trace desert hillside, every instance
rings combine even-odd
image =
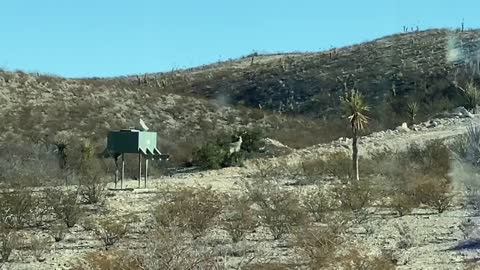
[[[372,108],[369,113],[371,117],[370,130],[375,131],[394,127],[407,120],[406,106],[410,101],[419,103],[418,120],[425,120],[436,113],[451,109],[464,103],[463,98],[454,83],[463,86],[478,72],[479,30],[461,32],[442,29],[424,31],[398,34],[359,44],[320,52],[265,55],[252,54],[243,58],[190,69],[154,74],[147,74],[117,78],[92,78],[70,79],[46,75],[4,71],[0,72],[0,95],[2,124],[2,137],[25,135],[34,141],[61,130],[68,130],[73,133],[100,139],[108,129],[133,125],[141,116],[156,130],[160,131],[166,140],[178,145],[184,143],[194,134],[198,137],[209,137],[209,135],[198,135],[206,130],[214,130],[258,124],[271,130],[283,130],[275,136],[286,143],[295,141],[283,135],[294,130],[303,131],[302,137],[317,137],[307,140],[306,144],[325,142],[346,135],[339,107],[339,97],[348,89],[355,87],[361,91]],[[325,127],[308,131],[311,126]]]

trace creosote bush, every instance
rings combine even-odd
[[[62,220],[68,228],[73,227],[79,220],[83,214],[83,210],[80,206],[77,193],[72,191],[63,191],[51,188],[47,192],[47,203],[52,209],[57,219]]]
[[[254,211],[251,206],[252,202],[246,197],[234,197],[229,199],[228,204],[225,210],[225,216],[222,222],[222,228],[227,231],[231,238],[234,243],[238,242],[244,238],[245,234],[252,232],[256,228],[257,224]]]
[[[391,200],[389,205],[400,215],[398,216],[403,216],[412,212],[413,209],[419,206],[419,203],[415,200],[411,194],[407,194],[406,192],[400,192],[396,193],[391,196]]]
[[[148,248],[144,257],[145,269],[222,269],[217,262],[213,254],[212,248],[205,246],[201,239],[193,239],[177,228],[171,228],[167,230],[163,227],[159,226],[152,234],[152,241],[149,242]]]
[[[180,229],[180,231],[188,232],[195,238],[203,236],[207,229],[213,225],[217,217],[221,212],[223,208],[222,197],[210,188],[202,187],[197,188],[182,188],[171,193],[164,203],[162,203],[156,207],[154,214],[156,221],[162,226],[166,228],[172,227]]]
[[[0,192],[0,219],[3,225],[20,228],[33,224],[38,221],[46,212],[46,208],[37,194],[34,193],[27,188],[20,188],[13,191],[4,191]]]
[[[438,213],[442,213],[446,210],[451,206],[451,201],[453,196],[450,189],[449,180],[444,178],[440,179],[431,178],[427,176],[425,176],[417,179],[414,183],[414,193],[415,199],[419,202],[436,209]]]
[[[106,219],[99,222],[99,226],[94,230],[97,236],[104,244],[106,250],[112,246],[120,240],[127,232],[127,228],[128,224],[126,220],[122,219]]]
[[[352,181],[334,189],[335,197],[340,203],[340,207],[346,210],[355,211],[361,210],[369,206],[374,199],[375,192],[373,189],[374,187],[369,179],[363,179],[360,181]]]
[[[325,217],[333,211],[338,208],[338,206],[332,195],[318,186],[313,189],[308,191],[302,195],[302,199],[303,205],[307,212],[310,213],[316,222],[320,222],[324,221]]]
[[[17,249],[19,245],[19,237],[17,233],[13,230],[4,226],[0,226],[0,270],[4,263],[8,262],[8,261],[13,250]]]
[[[332,220],[325,225],[319,226],[303,226],[296,230],[294,244],[299,249],[301,254],[308,259],[308,266],[312,269],[322,269],[333,264],[335,262],[336,252],[344,240],[342,235],[346,227],[343,221],[339,220]]]
[[[297,195],[290,191],[283,191],[277,186],[272,183],[260,180],[258,180],[251,185],[247,185],[247,193],[251,200],[258,206],[257,215],[264,226],[266,226],[270,231],[275,240],[279,239],[284,235],[292,232],[297,227],[303,225],[307,222],[307,215],[305,211],[301,206],[300,200]]]
[[[346,178],[350,177],[351,173],[351,158],[344,152],[336,152],[332,153],[328,153],[325,158],[321,159],[313,159],[302,162],[302,170],[306,176],[310,176],[329,175],[336,176],[342,178]]]
[[[41,261],[45,260],[44,256],[50,247],[50,244],[47,238],[41,237],[37,235],[34,235],[30,240],[30,248],[33,254],[33,255],[37,261]]]

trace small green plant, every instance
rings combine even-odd
[[[465,88],[463,88],[459,87],[465,99],[466,103],[466,108],[473,111],[475,114],[476,112],[476,108],[480,103],[480,91],[473,81],[472,81],[467,84]]]
[[[227,231],[231,238],[234,243],[238,242],[243,239],[245,234],[253,231],[257,224],[254,213],[253,209],[251,207],[251,202],[248,198],[244,197],[235,197],[230,199],[226,210],[225,218],[222,224],[223,229]]]
[[[223,203],[220,196],[210,188],[201,187],[199,188],[183,188],[172,193],[171,198],[168,198],[166,202],[156,207],[154,214],[156,221],[162,226],[167,228],[172,227],[178,228],[182,231],[190,232],[194,239],[202,236],[213,224],[216,218],[221,212],[223,208]]]
[[[408,116],[409,124],[412,125],[415,123],[415,119],[417,115],[419,110],[419,106],[417,102],[413,101],[407,104],[407,112]]]

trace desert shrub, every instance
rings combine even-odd
[[[198,188],[183,188],[172,193],[171,197],[165,202],[156,207],[154,215],[157,222],[164,227],[176,227],[188,232],[195,238],[202,236],[213,223],[216,217],[221,213],[223,206],[221,198],[215,191],[211,190],[211,188],[200,187]]]
[[[340,203],[340,207],[347,210],[356,211],[364,209],[370,205],[374,198],[375,191],[373,190],[373,186],[370,180],[365,179],[360,181],[352,181],[334,189],[335,197]]]
[[[247,130],[237,132],[237,134],[241,136],[243,141],[242,145],[241,146],[241,150],[250,154],[258,152],[265,146],[265,140],[264,142],[265,135],[263,131],[259,128],[255,128],[251,129],[245,129]]]
[[[78,201],[78,197],[76,192],[70,191],[63,192],[63,191],[55,189],[51,189],[47,191],[47,204],[52,208],[55,215],[57,219],[62,220],[68,228],[72,227],[76,224],[83,214],[83,211]]]
[[[414,185],[413,189],[414,199],[419,202],[434,208],[440,213],[444,212],[447,209],[451,206],[451,201],[453,197],[448,179],[443,178],[437,179],[427,176],[419,177],[414,181]]]
[[[194,163],[205,169],[216,169],[233,166],[241,166],[246,158],[252,157],[256,153],[260,151],[264,145],[264,137],[263,132],[259,129],[247,129],[242,131],[238,131],[233,134],[223,133],[219,134],[214,140],[205,143],[196,150],[193,155]],[[241,136],[242,138],[242,143],[239,152],[230,153],[230,143],[236,142]]]
[[[71,270],[141,270],[145,269],[144,264],[141,257],[128,253],[125,251],[114,250],[116,251],[98,251],[89,253],[84,257],[84,261],[78,261],[72,266]]]
[[[330,213],[338,207],[331,194],[328,194],[327,191],[323,190],[319,187],[317,187],[314,189],[309,191],[302,195],[302,200],[303,198],[302,204],[308,213],[310,213],[316,222],[320,222],[324,221],[326,215]]]
[[[333,153],[328,153],[325,158],[319,159],[314,159],[308,160],[302,163],[302,167],[304,174],[308,176],[327,175],[331,175],[336,176],[341,178],[345,178],[350,177],[351,171],[351,158],[344,152],[335,152]]]
[[[477,226],[474,221],[470,218],[465,218],[467,219],[463,219],[461,223],[460,223],[458,227],[462,231],[463,239],[468,239],[476,228]]]
[[[62,178],[62,173],[58,165],[58,159],[53,150],[39,144],[28,144],[28,143],[20,145],[13,143],[8,144],[4,144],[0,146],[0,184],[4,183],[13,187],[40,186],[50,184],[58,184]]]
[[[226,230],[232,239],[233,242],[235,243],[243,239],[244,235],[253,231],[257,224],[254,213],[253,209],[251,207],[251,202],[248,198],[244,197],[234,197],[229,200],[224,220],[222,222],[222,226],[224,230]]]
[[[350,249],[346,255],[342,256],[339,260],[338,266],[342,269],[349,270],[391,270],[396,269],[395,264],[387,257],[381,255],[377,256],[368,255],[362,252],[357,249]]]
[[[46,251],[50,248],[50,244],[47,238],[35,235],[31,238],[30,243],[30,248],[33,254],[33,255],[37,261],[41,261],[45,260],[44,256]]]
[[[39,197],[30,190],[26,188],[22,188],[12,191],[4,191],[0,193],[0,217],[1,225],[4,225],[12,227],[22,227],[36,223],[46,212],[46,208]]]
[[[338,247],[342,244],[343,240],[342,234],[345,229],[344,223],[338,220],[333,220],[325,226],[317,226],[313,227],[309,226],[300,227],[300,229],[296,231],[295,236],[294,244],[300,250],[301,254],[307,258],[310,269],[320,269],[328,266],[335,262],[335,254]]]
[[[106,185],[102,178],[102,173],[95,173],[93,168],[89,174],[85,174],[81,176],[81,183],[79,187],[79,193],[84,203],[91,204],[102,202],[105,195],[105,191]]]
[[[465,107],[470,110],[473,110],[475,113],[476,108],[480,103],[480,91],[473,81],[472,81],[468,83],[467,84],[465,88],[461,88],[463,97],[464,95],[465,101]]]
[[[258,181],[251,185],[247,185],[247,191],[249,198],[259,207],[257,214],[261,221],[270,231],[273,236],[276,240],[280,239],[283,235],[291,232],[294,228],[306,223],[307,219],[307,214],[301,206],[299,199],[292,191],[282,191],[276,186],[265,181]]]
[[[394,225],[399,235],[399,239],[396,244],[396,248],[399,249],[407,249],[413,247],[415,244],[415,240],[413,236],[411,228],[408,225],[404,224],[398,223]]]
[[[55,242],[59,242],[63,240],[65,237],[66,232],[67,234],[67,226],[63,223],[58,223],[60,224],[55,224],[50,227],[50,235],[54,238]]]
[[[80,156],[77,165],[76,169],[80,177],[80,181],[79,192],[82,198],[84,203],[92,204],[100,202],[103,198],[106,183],[103,182],[104,170],[102,167],[101,163],[96,157],[96,149],[95,145],[88,140],[83,140],[79,146]]]
[[[174,228],[170,230],[165,230],[161,227],[152,233],[152,237],[144,258],[146,269],[219,269],[218,264],[213,255],[213,252],[211,248],[207,246],[203,246],[199,239],[191,239],[183,233]]]
[[[19,244],[19,238],[16,232],[6,227],[2,226],[0,226],[0,269],[4,263],[8,262],[9,258],[11,254],[14,249],[18,248]]]
[[[198,149],[194,154],[194,163],[205,169],[217,169],[221,168],[224,161],[227,155],[227,150],[226,150],[216,143],[212,142],[207,142]]]
[[[404,216],[405,214],[409,214],[416,207],[418,207],[418,202],[416,202],[414,198],[409,194],[404,192],[399,193],[395,194],[394,193],[391,197],[390,205],[394,210],[398,212],[399,216]]]
[[[120,240],[127,232],[127,226],[128,224],[126,220],[122,219],[106,219],[99,222],[99,226],[95,229],[95,233],[99,239],[103,242],[106,250],[112,246]]]
[[[419,172],[425,175],[429,175],[439,177],[447,177],[450,169],[450,150],[444,142],[440,140],[434,140],[426,143],[423,147],[416,144],[411,145],[407,148],[406,152],[398,154],[400,166],[411,171],[413,170]]]

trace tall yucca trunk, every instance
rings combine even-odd
[[[353,137],[352,140],[352,162],[353,168],[352,173],[352,177],[353,179],[358,181],[359,179],[359,175],[358,156],[358,144],[357,146],[358,138],[358,131],[356,127],[352,126]]]

